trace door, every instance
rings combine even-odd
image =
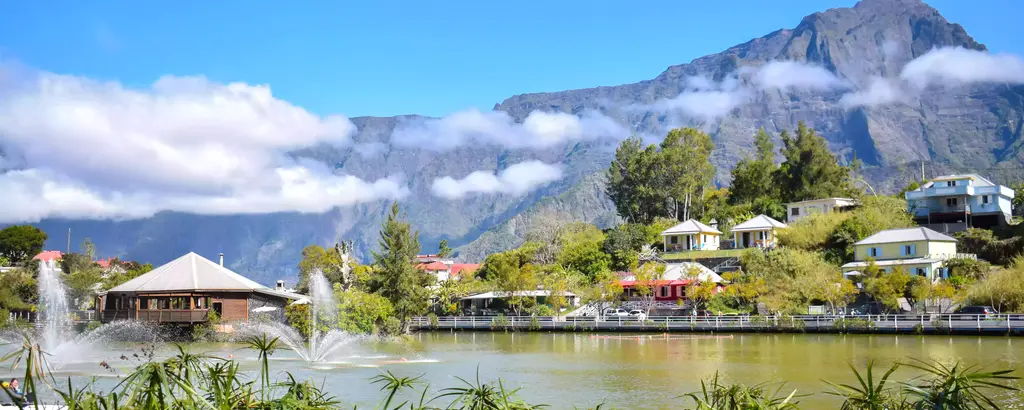
[[[223,302],[213,302],[212,305],[214,311],[217,315],[219,318],[223,318],[222,303]]]
[[[742,248],[746,248],[750,247],[750,233],[748,232],[743,232],[742,235]]]

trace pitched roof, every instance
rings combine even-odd
[[[113,288],[108,292],[148,292],[171,291],[250,291],[294,299],[302,298],[301,295],[278,292],[249,279],[201,256],[193,252],[189,253],[156,268],[149,272]]]
[[[924,184],[921,188],[927,188],[933,186],[934,182],[954,180],[970,179],[975,181],[974,186],[994,186],[995,184],[991,181],[977,174],[954,174],[952,175],[947,175],[936,177]]]
[[[419,269],[427,271],[445,271],[449,270],[449,266],[439,261],[435,261],[433,262],[425,263],[421,263],[415,266]]]
[[[61,251],[43,251],[33,257],[33,260],[51,261],[54,260],[61,259],[63,255]]]
[[[690,281],[694,280],[701,281],[710,281],[714,283],[721,283],[724,279],[712,270],[701,264],[696,262],[678,262],[666,264],[664,273],[662,275],[661,280],[668,281]],[[620,282],[635,282],[636,278],[635,274],[630,272],[621,272],[617,274]],[[687,284],[688,283],[677,283],[679,284]]]
[[[474,272],[480,268],[481,264],[453,264],[450,268],[450,276],[458,276],[463,273],[470,273]]]
[[[693,219],[689,219],[662,232],[661,235],[691,234],[708,233],[721,234],[721,232],[698,221]]]
[[[956,239],[949,236],[924,227],[909,228],[884,230],[855,243],[855,245],[865,245],[891,243],[915,241],[928,241],[951,242],[956,242]]]
[[[787,228],[787,225],[772,218],[762,214],[736,225],[730,230],[734,232],[769,230],[775,228]]]

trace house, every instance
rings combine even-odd
[[[128,319],[186,326],[207,321],[209,311],[216,312],[224,322],[249,320],[251,311],[264,312],[273,312],[272,316],[279,320],[284,320],[284,308],[289,302],[304,299],[302,295],[270,289],[224,267],[222,258],[220,265],[191,252],[149,272],[98,295],[96,306],[102,323]]]
[[[919,224],[929,224],[935,226],[942,226],[944,231],[951,232],[965,230],[969,227],[979,227],[988,228],[1008,224],[1012,216],[1012,200],[1016,193],[1008,187],[996,184],[987,179],[975,174],[963,174],[938,177],[926,183],[919,188],[905,193],[908,210]]]
[[[416,265],[416,269],[422,270],[430,274],[436,278],[437,282],[442,282],[447,281],[450,277],[450,266],[439,261],[433,261],[431,262],[423,262]]]
[[[546,304],[551,295],[551,290],[522,290],[524,291],[506,292],[487,292],[460,298],[460,304],[463,309],[474,311],[491,310],[503,310],[509,307],[508,299],[511,297],[533,298],[536,305]],[[563,295],[565,299],[565,304],[569,307],[575,307],[579,306],[579,297],[571,292],[565,292]]]
[[[811,214],[820,213],[828,213],[857,205],[855,199],[834,197],[836,198],[825,198],[789,203],[785,204],[787,211],[787,223],[793,223]]]
[[[663,240],[663,250],[666,252],[675,252],[695,250],[715,250],[719,249],[721,232],[694,219],[689,219],[666,230],[661,233]]]
[[[741,223],[735,226],[729,231],[733,233],[734,238],[735,248],[741,249],[754,247],[759,248],[770,248],[775,246],[776,242],[776,230],[789,228],[787,225],[772,218],[762,214]]]
[[[460,263],[456,263],[451,265],[449,271],[449,278],[454,279],[462,279],[467,275],[472,276],[481,266],[481,264]]]
[[[670,304],[678,305],[677,301],[686,301],[686,288],[693,284],[710,281],[719,285],[719,290],[724,281],[722,277],[702,264],[694,262],[668,263],[661,279],[656,285],[654,296],[656,302],[671,302]],[[623,297],[627,300],[635,300],[638,296],[638,288],[651,285],[647,283],[638,283],[634,274],[630,273],[621,273],[618,282],[623,289]]]
[[[855,253],[853,262],[842,265],[843,274],[847,276],[856,276],[873,261],[880,268],[886,271],[898,266],[911,274],[923,276],[933,280],[948,277],[948,268],[943,267],[946,260],[957,258],[977,258],[972,254],[957,254],[956,239],[925,227],[894,229],[881,231],[854,244]]]

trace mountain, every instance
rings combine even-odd
[[[929,88],[925,95],[880,94],[899,101],[884,105],[850,105],[847,95],[863,91],[865,100],[898,79],[906,65],[939,47],[987,50],[960,26],[946,21],[936,10],[917,0],[864,0],[849,8],[832,9],[806,16],[792,29],[782,29],[724,51],[669,68],[651,80],[626,85],[514,96],[494,106],[520,122],[536,110],[577,114],[596,112],[632,127],[637,134],[653,138],[676,126],[695,125],[710,131],[717,146],[712,158],[718,170],[718,183],[727,184],[730,166],[750,152],[755,129],[763,127],[775,135],[802,120],[822,134],[844,162],[857,158],[864,163],[867,182],[880,191],[893,191],[918,176],[924,162],[931,172],[974,170],[1002,179],[1021,174],[1024,87],[1000,85]],[[398,125],[422,116],[352,118],[359,131],[353,139],[367,149],[356,150],[319,147],[301,153],[368,180],[396,175],[407,182],[411,195],[400,203],[418,232],[425,252],[435,249],[440,238],[459,248],[461,258],[478,261],[490,252],[517,245],[532,224],[575,218],[607,227],[617,222],[613,207],[603,195],[603,173],[614,153],[614,142],[594,140],[567,143],[544,150],[515,150],[475,143],[441,153],[392,142],[392,133]],[[162,213],[148,219],[122,222],[46,220],[38,225],[52,235],[47,247],[64,249],[70,227],[74,244],[90,236],[101,256],[116,255],[160,264],[192,250],[211,258],[222,251],[231,267],[263,283],[294,276],[302,247],[311,244],[329,245],[342,238],[355,240],[360,257],[368,259],[388,204],[382,202],[355,206],[323,214],[289,214],[214,216]],[[449,201],[430,194],[431,181],[442,176],[462,177],[474,171],[500,169],[528,159],[562,164],[565,175],[561,180],[524,195],[484,195]],[[825,68],[830,78],[823,79],[825,86],[736,88],[737,82],[807,82],[810,78],[785,79],[795,71],[756,72],[752,80],[737,76],[785,61]],[[715,108],[715,101],[723,104],[715,115],[704,111]]]

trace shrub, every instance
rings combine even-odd
[[[432,313],[429,313],[427,317],[429,324],[431,328],[436,330],[439,326],[439,320],[436,314]]]
[[[1024,246],[1024,237],[1014,237],[1007,239],[1000,239],[995,236],[992,231],[977,228],[973,228],[963,232],[956,234],[958,241],[958,247],[961,252],[977,254],[981,258],[997,265],[1007,265],[1011,264],[1016,256],[1020,255]]]
[[[542,328],[540,323],[536,316],[532,317],[531,317],[529,325],[529,330],[536,331],[541,329]]]
[[[402,333],[402,325],[401,320],[396,317],[388,317],[382,321],[382,325],[379,332],[383,335],[388,336],[398,335]]]
[[[493,318],[490,327],[495,330],[502,329],[508,331],[511,327],[511,322],[509,318],[503,314],[499,314]]]

